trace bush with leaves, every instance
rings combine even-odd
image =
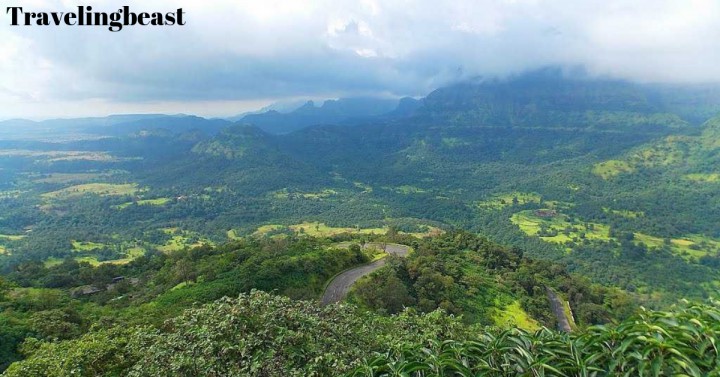
[[[89,333],[77,339],[57,342],[27,341],[22,348],[28,358],[10,366],[3,377],[64,376],[295,376],[585,376],[720,376],[718,341],[720,337],[720,303],[684,304],[670,312],[642,311],[620,324],[590,327],[578,333],[567,334],[544,329],[531,333],[516,329],[502,331],[465,326],[462,321],[439,311],[422,315],[410,309],[396,316],[382,316],[347,305],[320,306],[312,302],[294,300],[254,290],[235,299],[224,298],[211,304],[189,310],[158,328],[143,327],[106,329]]]
[[[470,341],[436,341],[429,347],[412,346],[396,351],[389,351],[367,360],[350,375],[355,376],[594,376],[720,376],[720,363],[718,344],[720,337],[720,304],[712,302],[706,305],[687,305],[672,312],[648,311],[644,310],[620,324],[612,326],[593,326],[578,334],[569,335],[544,329],[531,333],[516,329],[507,330],[497,334],[485,333]]]
[[[384,317],[361,311],[350,305],[333,305],[322,307],[313,302],[295,300],[258,291],[253,291],[236,299],[225,298],[201,307],[187,310],[183,315],[167,321],[161,328],[142,327],[106,330],[90,333],[74,340],[54,343],[33,340],[26,342],[24,348],[27,358],[12,365],[5,373],[5,377],[62,376],[244,376],[321,376],[342,374],[358,366],[364,358],[371,357],[373,352],[392,347],[398,348],[429,344],[436,339],[465,339],[468,329],[457,319],[440,312],[420,314],[410,310],[393,317]]]
[[[123,376],[138,357],[136,348],[128,346],[130,338],[136,335],[137,329],[112,328],[89,333],[80,338],[61,342],[42,342],[32,338],[28,338],[20,349],[26,356],[25,360],[11,364],[2,376],[34,377],[95,376]]]

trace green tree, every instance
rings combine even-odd
[[[5,300],[7,295],[11,288],[11,284],[1,276],[0,277],[0,302]]]
[[[30,318],[30,325],[34,332],[39,335],[42,339],[49,340],[55,340],[70,339],[81,335],[81,319],[78,314],[71,310],[53,309],[34,313]]]

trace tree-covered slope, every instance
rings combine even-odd
[[[402,116],[407,108],[407,101],[402,107],[398,107],[398,100],[371,98],[341,98],[337,100],[327,100],[320,106],[315,106],[314,101],[309,101],[304,105],[288,113],[283,113],[272,110],[263,113],[246,115],[237,123],[251,125],[271,134],[284,134],[300,130],[311,126],[332,124],[337,125],[344,125],[362,123],[366,122],[382,115],[395,116]]]
[[[440,307],[469,321],[487,324],[554,324],[548,313],[546,285],[570,303],[580,327],[624,316],[635,299],[652,308],[666,308],[683,296],[697,301],[717,294],[720,247],[717,163],[718,117],[701,125],[685,116],[693,103],[676,97],[673,104],[647,87],[620,82],[530,75],[502,81],[483,81],[442,88],[423,99],[423,106],[396,117],[378,117],[354,126],[318,126],[283,135],[271,135],[254,127],[235,125],[216,133],[193,130],[195,125],[220,125],[185,116],[176,131],[169,130],[174,118],[124,119],[135,122],[131,134],[67,141],[0,141],[0,266],[22,304],[5,313],[5,359],[17,357],[15,345],[27,335],[49,330],[33,328],[32,313],[66,308],[67,300],[58,298],[72,289],[135,273],[147,286],[125,288],[132,296],[110,293],[95,296],[91,303],[71,301],[74,311],[40,314],[61,319],[59,328],[86,330],[115,307],[127,318],[147,317],[156,324],[179,313],[185,306],[261,287],[300,299],[318,295],[327,277],[361,261],[322,245],[312,252],[277,238],[307,235],[332,236],[346,231],[368,237],[394,230],[418,234],[465,229],[504,246],[489,247],[439,240],[415,245],[417,253],[360,282],[352,298],[360,307],[389,312],[401,312],[403,305],[427,312]],[[232,248],[213,246],[250,236],[270,239],[269,243]],[[495,253],[515,262],[494,263]],[[55,297],[41,305],[36,296]]]
[[[394,276],[400,285],[376,284],[374,294],[380,296],[382,305],[369,305],[362,292],[367,291],[366,283],[357,287],[361,305],[379,312],[397,313],[407,306],[425,314],[440,309],[462,318],[462,323],[504,328],[514,326],[535,330],[541,326],[555,327],[556,317],[550,310],[546,290],[551,289],[572,305],[578,328],[626,317],[636,306],[633,297],[618,290],[601,287],[567,272],[563,265],[529,260],[520,253],[466,232],[452,232],[424,239],[392,231],[385,235],[352,235],[347,233],[321,238],[286,234],[274,237],[251,237],[216,247],[207,246],[165,254],[150,253],[124,265],[105,264],[97,267],[68,258],[60,264],[48,267],[40,263],[24,263],[0,282],[0,337],[4,340],[0,348],[0,367],[27,356],[20,353],[29,350],[35,339],[51,342],[74,339],[95,328],[142,326],[165,328],[164,321],[178,315],[196,303],[206,303],[258,289],[296,299],[319,300],[326,285],[332,277],[346,269],[360,265],[382,255],[382,251],[371,248],[361,251],[359,244],[373,241],[377,243],[400,242],[413,247],[407,264],[400,268],[392,261],[393,268],[378,276],[387,276],[389,271],[405,271]]]
[[[128,260],[145,251],[166,250],[181,238],[222,243],[232,235],[246,235],[265,225],[291,226],[315,222],[337,227],[378,228],[401,224],[419,229],[430,224],[471,229],[503,243],[521,247],[535,258],[558,260],[600,282],[647,294],[705,296],[718,278],[713,266],[718,244],[715,152],[709,146],[717,138],[708,124],[704,129],[680,118],[677,105],[687,110],[695,100],[683,100],[681,91],[671,102],[654,88],[624,82],[566,78],[548,71],[499,81],[488,80],[440,88],[423,100],[423,106],[401,118],[376,118],[358,126],[316,126],[285,135],[271,135],[249,126],[232,126],[213,136],[189,130],[196,118],[184,117],[179,135],[167,130],[133,130],[132,135],[66,143],[2,142],[2,212],[2,252],[0,264],[6,271],[29,259],[58,264],[64,257],[96,258],[100,262]],[[542,219],[526,211],[549,210],[559,213],[556,219]],[[695,279],[684,283],[659,270],[679,271]],[[98,253],[72,246],[85,242],[100,245]],[[174,118],[154,117],[136,122],[167,122]],[[69,190],[83,195],[57,196]],[[517,196],[536,199],[512,201]]]
[[[456,319],[441,312],[417,315],[413,310],[389,317],[378,316],[346,305],[333,305],[321,308],[310,302],[299,302],[254,291],[234,299],[226,298],[204,306],[188,310],[159,328],[140,327],[99,329],[72,341],[33,343],[25,345],[28,358],[11,366],[3,375],[28,377],[37,376],[246,376],[325,376],[329,375],[388,376],[486,375],[491,376],[540,375],[551,376],[584,375],[605,376],[625,375],[648,376],[674,375],[705,376],[716,375],[720,370],[719,354],[716,345],[720,335],[720,315],[717,304],[683,306],[668,312],[644,311],[618,324],[594,327],[570,336],[545,329],[530,333],[515,329],[503,331],[490,329],[468,328]]]

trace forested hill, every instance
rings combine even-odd
[[[386,313],[398,313],[408,308],[427,313],[440,309],[464,319],[460,322],[505,327],[513,324],[531,331],[543,326],[555,327],[556,320],[546,297],[546,289],[553,289],[573,304],[578,328],[625,317],[636,308],[630,296],[617,289],[603,287],[568,273],[561,265],[527,259],[519,251],[506,248],[466,232],[451,232],[425,239],[391,230],[384,234],[354,235],[348,232],[329,237],[310,237],[299,233],[273,237],[252,236],[217,247],[204,246],[167,253],[152,252],[125,264],[104,264],[96,267],[69,258],[55,266],[26,264],[0,280],[1,329],[0,366],[24,356],[18,346],[25,340],[31,338],[44,341],[23,346],[26,357],[45,347],[54,354],[57,340],[70,340],[89,332],[89,337],[95,337],[101,328],[136,326],[152,333],[151,328],[164,329],[163,322],[180,314],[194,303],[205,303],[227,296],[233,297],[256,288],[297,299],[319,300],[326,284],[337,273],[383,256],[382,244],[398,242],[411,246],[413,250],[405,261],[391,258],[386,267],[369,277],[353,291],[353,301],[364,308]],[[367,317],[362,310],[342,309],[346,316],[353,312],[361,319]],[[42,356],[47,361],[58,360],[71,355],[59,354]],[[334,322],[333,313],[340,308],[330,308],[324,316],[330,322]],[[92,357],[93,350],[79,350],[81,358]],[[359,355],[370,351],[357,343]],[[370,242],[375,246],[361,249],[360,245]],[[343,339],[348,348],[354,338]],[[256,310],[248,306],[240,310]],[[263,317],[272,313],[257,313]]]
[[[430,94],[425,100],[420,113],[439,120],[471,123],[477,126],[524,127],[542,127],[616,129],[629,132],[635,127],[642,126],[644,131],[666,127],[680,127],[685,123],[680,117],[667,111],[661,102],[651,100],[641,86],[624,82],[614,81],[564,80],[556,78],[540,75],[527,77],[512,81],[491,81],[474,84],[466,83],[440,89]],[[618,122],[619,117],[628,117],[622,122]],[[632,123],[626,122],[635,119]]]
[[[534,327],[554,324],[547,301],[548,289],[558,295],[575,317],[577,328],[626,318],[637,305],[664,310],[684,299],[701,302],[717,295],[720,284],[720,174],[718,156],[720,133],[720,99],[704,88],[677,90],[615,81],[564,78],[550,71],[498,81],[467,82],[436,90],[419,102],[403,100],[394,111],[347,123],[312,125],[286,134],[271,134],[251,125],[185,116],[134,116],[49,122],[5,122],[0,130],[10,136],[0,141],[0,330],[2,363],[24,358],[41,370],[46,360],[66,360],[68,349],[113,337],[107,344],[138,344],[139,356],[167,352],[152,338],[173,332],[160,324],[196,302],[207,302],[258,288],[301,299],[316,299],[332,275],[379,257],[359,247],[372,241],[406,243],[415,249],[406,260],[390,260],[382,270],[358,282],[348,298],[376,321],[387,321],[390,331],[398,324],[383,316],[410,307],[425,314],[439,308],[462,317],[466,324]],[[303,316],[331,318],[338,308],[321,309],[301,304]],[[94,326],[105,329],[112,324],[154,326],[144,330],[86,332]],[[391,367],[401,353],[378,358],[367,370]],[[706,346],[691,360],[700,369],[708,366]],[[32,136],[18,139],[11,125],[27,124]],[[409,326],[448,318],[432,314],[413,319]],[[53,123],[66,132],[62,138],[41,134]],[[536,336],[554,342],[571,340],[542,332]],[[17,348],[29,335],[43,339]],[[406,360],[429,361],[411,352]],[[451,335],[457,342],[479,341]],[[260,302],[276,302],[264,295]]]
[[[586,77],[566,78],[558,71],[550,68],[502,80],[478,80],[460,83],[435,90],[423,99],[423,106],[415,113],[441,122],[466,122],[475,126],[587,128],[625,132],[638,128],[642,131],[659,131],[667,127],[676,128],[686,124],[697,126],[720,112],[720,90],[717,86],[687,85],[645,85],[609,79],[591,79]]]
[[[340,98],[342,99],[325,101],[321,106],[316,106],[313,101],[309,101],[304,105],[288,113],[283,113],[272,110],[259,114],[250,114],[243,117],[238,121],[239,124],[250,125],[261,129],[266,132],[274,134],[284,134],[317,125],[349,125],[360,124],[386,117],[402,117],[408,110],[413,111],[412,100],[408,99],[401,102],[397,100],[389,99],[361,98]]]

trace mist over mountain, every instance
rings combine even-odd
[[[449,119],[477,122],[486,125],[518,126],[522,125],[549,126],[566,122],[568,117],[574,117],[579,125],[590,126],[594,121],[585,117],[622,112],[670,114],[697,126],[720,111],[720,85],[702,84],[640,84],[627,81],[593,78],[582,73],[569,75],[559,68],[551,67],[503,79],[473,79],[437,89],[421,99],[410,98],[392,99],[361,97],[326,100],[319,106],[313,101],[280,103],[236,117],[207,120],[197,116],[152,114],[134,115],[115,115],[102,118],[56,119],[39,122],[12,120],[0,122],[0,132],[21,134],[20,127],[32,132],[68,130],[101,134],[114,127],[114,135],[146,129],[166,128],[174,132],[183,132],[195,128],[212,134],[234,123],[251,125],[273,134],[285,134],[309,127],[333,125],[337,126],[366,125],[412,116],[430,119]]]
[[[315,125],[326,125],[330,124],[341,125],[347,125],[369,120],[377,116],[389,113],[397,108],[399,101],[395,100],[372,98],[343,98],[336,100],[327,100],[317,107],[313,101],[309,101],[300,107],[288,113],[272,110],[259,114],[250,114],[243,117],[238,122],[255,126],[267,132],[278,134],[288,133]]]

